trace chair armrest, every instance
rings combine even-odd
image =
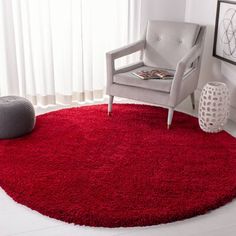
[[[193,63],[201,56],[202,52],[202,47],[199,45],[195,45],[182,59],[180,62],[181,63],[184,65],[185,65],[185,69],[187,68]]]
[[[201,56],[202,52],[202,47],[199,45],[195,45],[179,62],[177,65],[177,67],[173,81],[173,85],[177,82],[179,81],[180,82],[184,76],[184,74],[187,68],[193,63]]]
[[[112,85],[113,81],[113,75],[116,73],[115,68],[115,59],[128,55],[133,53],[144,49],[145,44],[145,40],[141,40],[123,47],[106,53],[106,57],[107,75],[107,93],[109,93],[110,86]],[[130,69],[132,69],[137,68],[140,64],[141,63],[137,63],[137,64],[130,67]],[[124,69],[122,70],[117,70],[120,71],[124,71]]]
[[[136,42],[114,50],[106,53],[107,59],[111,59],[114,60],[121,57],[128,55],[133,53],[144,49],[145,44],[145,40],[140,40]]]
[[[178,94],[179,94],[181,88],[181,84],[183,80],[186,69],[197,60],[198,60],[202,53],[202,49],[204,49],[198,44],[191,48],[191,49],[179,62],[177,65],[176,71],[174,77],[170,93],[170,102],[171,104],[175,104],[178,98]],[[195,71],[196,70],[192,70],[188,76]]]

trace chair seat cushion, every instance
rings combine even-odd
[[[114,75],[113,80],[114,82],[118,84],[131,86],[136,87],[164,92],[169,93],[171,89],[172,81],[172,79],[160,80],[162,79],[153,79],[143,80],[132,74],[134,72],[142,70],[149,70],[154,69],[151,67],[143,66],[125,73],[121,73]]]

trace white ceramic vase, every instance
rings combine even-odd
[[[199,112],[198,116],[199,124],[202,130],[206,132],[212,133],[216,133],[221,131],[226,123],[229,115],[229,91],[225,83],[219,82],[208,82],[204,87],[201,94],[199,106]]]

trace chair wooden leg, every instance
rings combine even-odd
[[[168,111],[167,128],[167,129],[171,129],[170,128],[172,122],[174,110],[174,108],[169,108]]]
[[[195,99],[194,92],[189,96],[191,96],[191,100],[193,111],[195,108]]]
[[[109,95],[108,108],[108,116],[111,116],[112,112],[112,107],[114,96]]]

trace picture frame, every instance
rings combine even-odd
[[[236,65],[236,2],[231,1],[227,0],[218,0],[217,7],[215,25],[214,43],[213,50],[213,56],[217,58],[232,64]]]

